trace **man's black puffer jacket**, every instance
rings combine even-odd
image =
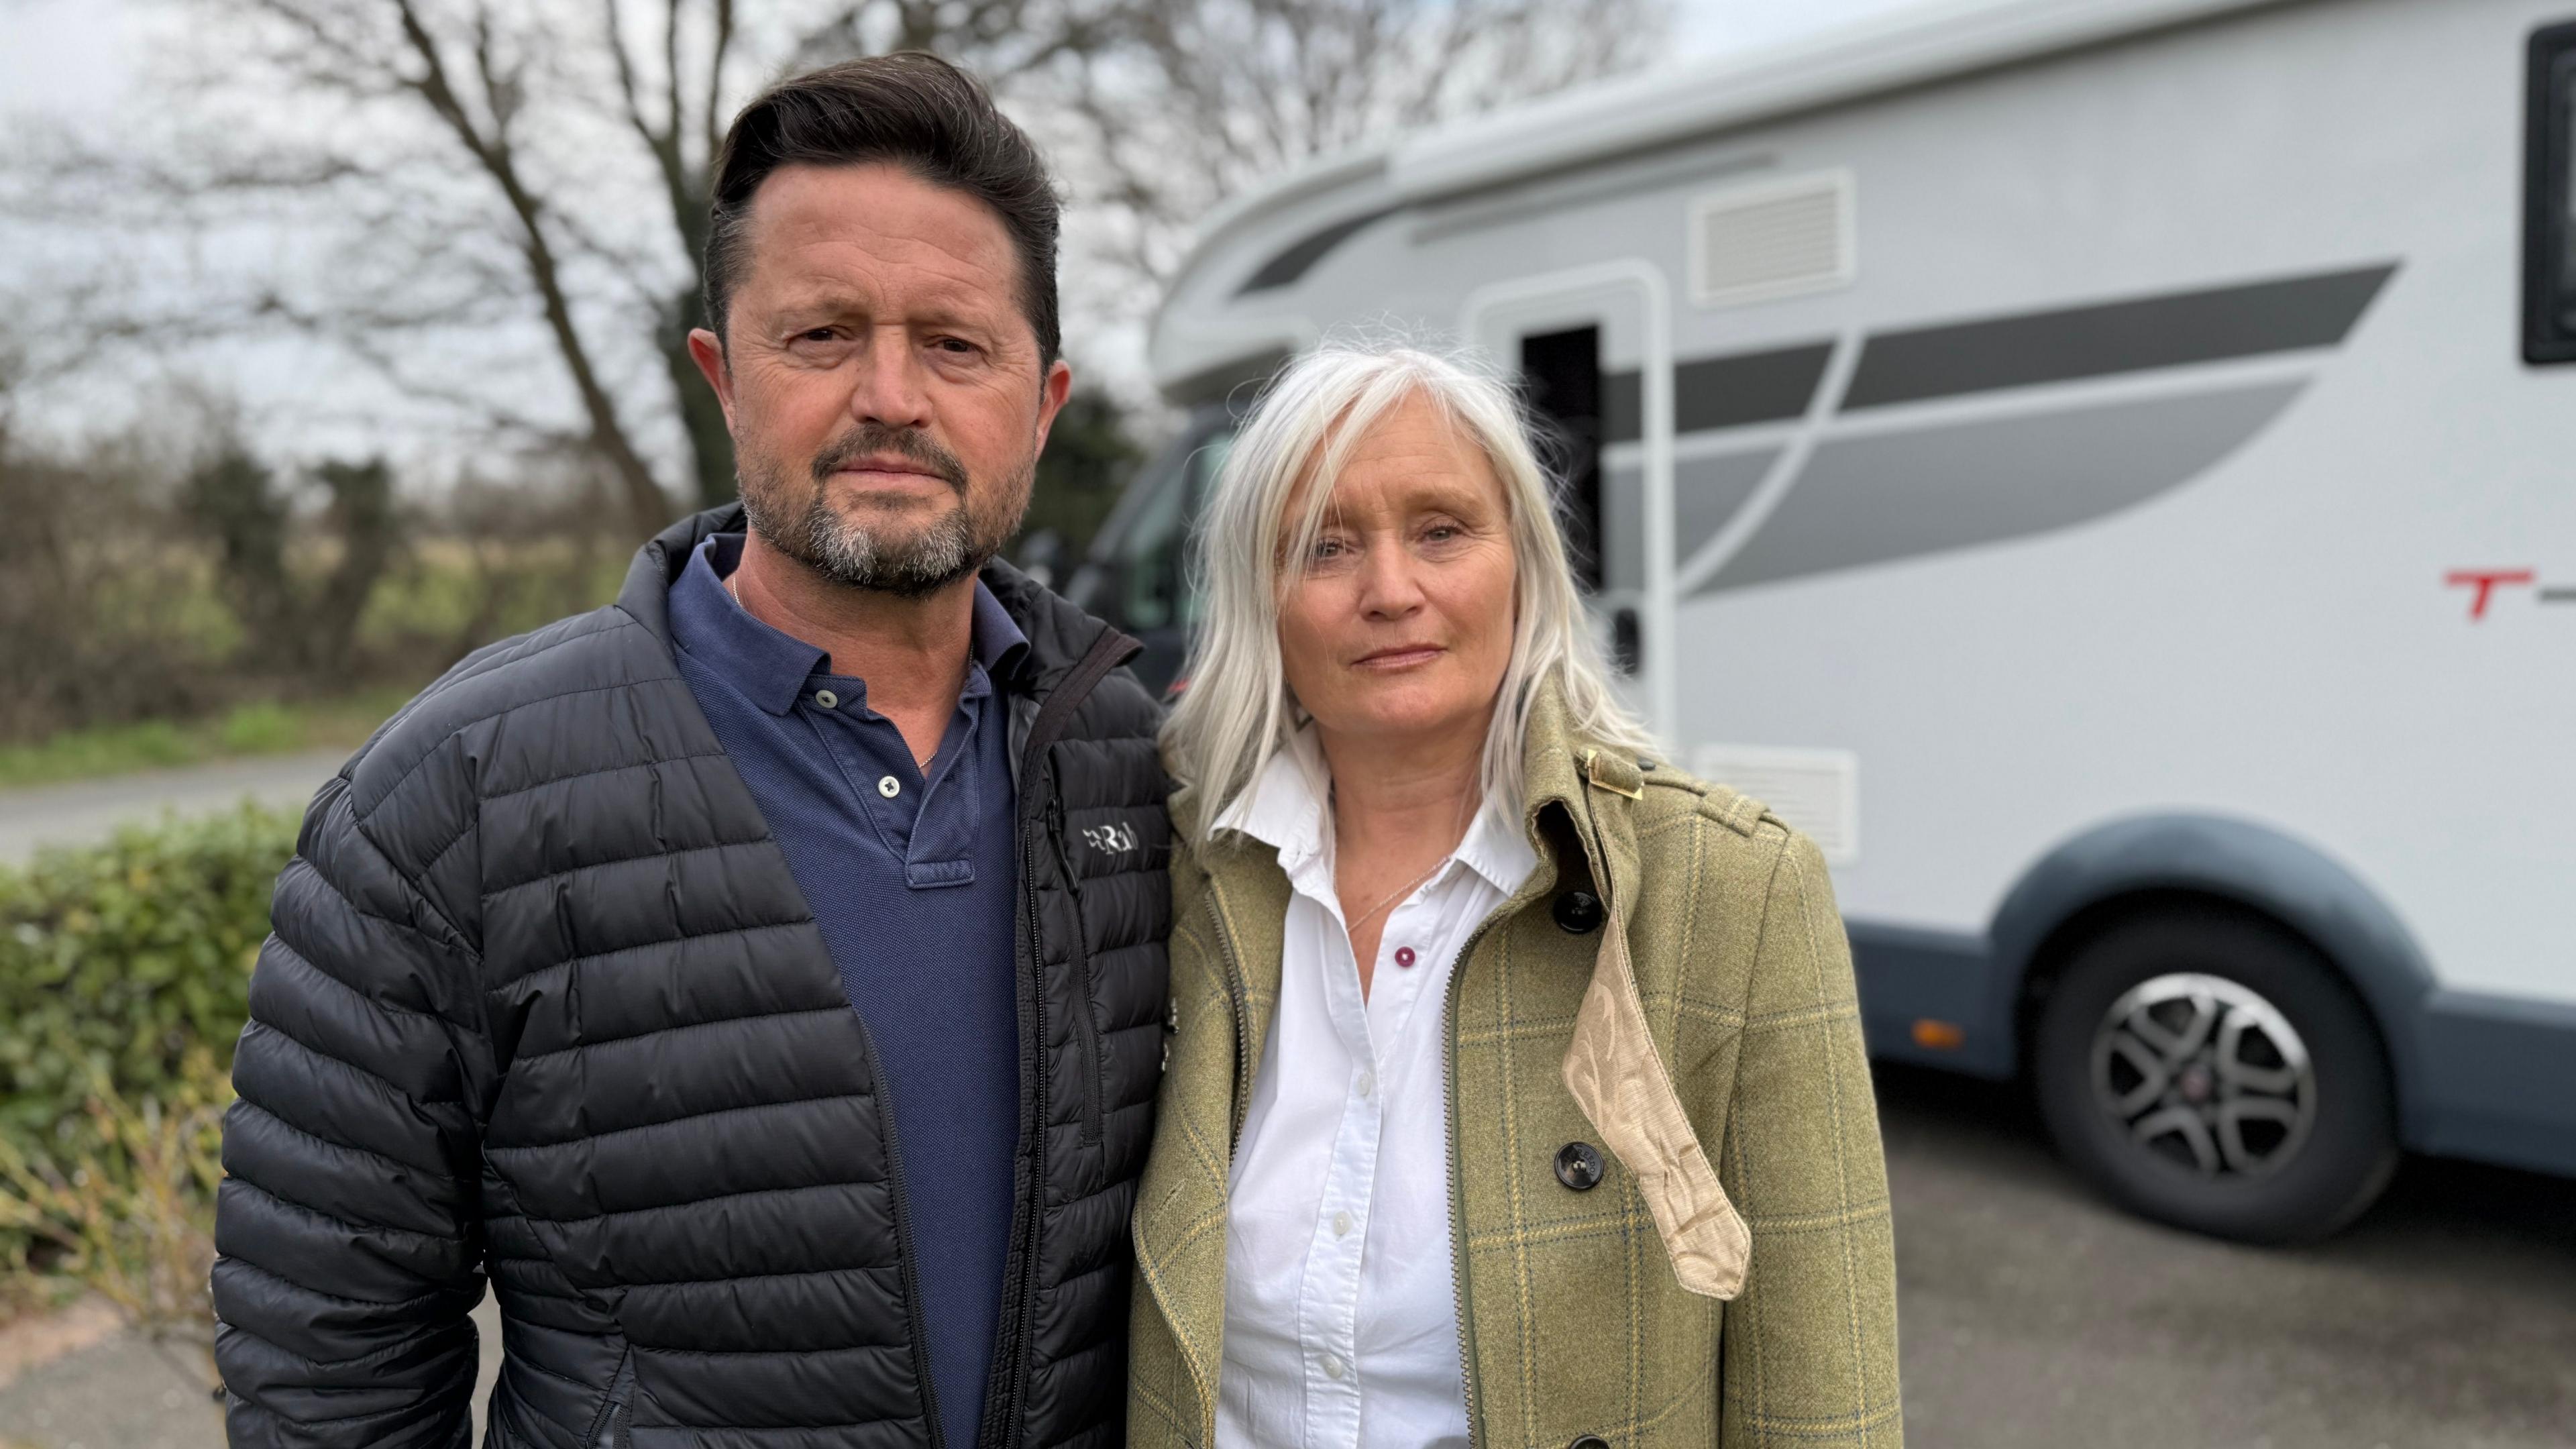
[[[233,1444],[448,1449],[465,1443],[476,1343],[468,1314],[489,1275],[507,1330],[487,1444],[555,1449],[814,1449],[936,1442],[891,1159],[939,1144],[893,1141],[867,1038],[785,861],[673,663],[664,593],[699,539],[743,527],[738,506],[677,524],[641,551],[616,604],[475,654],[404,709],[316,797],[278,891],[234,1071],[240,1098],[226,1122],[214,1285]],[[1161,1060],[1169,838],[1153,699],[1119,666],[1135,645],[1005,567],[984,574],[1031,644],[1010,694],[1020,810],[1021,1192],[983,1437],[985,1448],[1113,1444],[1123,1437],[1130,1210]]]

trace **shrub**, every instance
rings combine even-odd
[[[34,1153],[0,1136],[0,1236],[6,1268],[23,1283],[34,1250],[45,1253],[52,1271],[103,1296],[183,1374],[211,1387],[220,1381],[213,1364],[215,1321],[210,1293],[215,1198],[220,1179],[221,1120],[232,1091],[209,1051],[199,1047],[182,1067],[183,1080],[166,1093],[131,1101],[103,1081],[51,1153]]]
[[[211,1384],[213,1319],[207,1290],[222,1111],[231,1098],[228,1067],[246,1014],[249,972],[268,929],[270,891],[294,846],[296,822],[288,815],[246,804],[231,813],[122,831],[105,846],[47,852],[25,869],[0,869],[0,1272],[25,1286],[33,1268],[77,1282],[105,1296],[172,1361]]]
[[[0,869],[0,1134],[39,1152],[77,1133],[91,1102],[102,1098],[174,1102],[194,1088],[190,1060],[199,1055],[225,1071],[246,1015],[249,971],[266,933],[273,882],[293,851],[296,822],[286,814],[246,805],[231,813],[122,831],[106,846],[47,852],[26,869]]]

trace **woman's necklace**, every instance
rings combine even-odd
[[[1380,899],[1366,911],[1350,919],[1346,924],[1346,931],[1356,932],[1360,925],[1374,917],[1392,903],[1421,886],[1439,872],[1454,856],[1456,847],[1453,843],[1451,850],[1443,854],[1430,868]],[[1458,837],[1463,840],[1466,812],[1462,803],[1461,817],[1458,827]]]
[[[1360,925],[1370,919],[1400,897],[1406,895],[1426,882],[1448,862],[1448,857],[1444,856],[1429,869],[1381,899],[1367,910],[1352,918],[1345,929],[1356,932]]]

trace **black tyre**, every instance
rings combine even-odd
[[[2384,1188],[2398,1160],[2392,1086],[2384,1052],[2366,1008],[2326,961],[2306,943],[2265,921],[2214,908],[2174,908],[2116,923],[2077,950],[2041,1009],[2031,1071],[2041,1112],[2061,1156],[2117,1203],[2143,1216],[2221,1237],[2265,1244],[2311,1240],[2331,1234],[2365,1210]]]

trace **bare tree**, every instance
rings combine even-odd
[[[1650,59],[1671,28],[1664,0],[1197,0],[1136,8],[1120,45],[1096,47],[1081,58],[1067,102],[1068,120],[1082,128],[1079,165],[1114,215],[1108,249],[1132,279],[1157,292],[1177,265],[1195,221],[1226,196],[1304,161],[1635,68]]]
[[[659,524],[683,498],[703,505],[732,495],[732,454],[720,410],[689,359],[684,339],[698,319],[713,158],[735,107],[775,73],[826,59],[904,49],[939,51],[982,75],[1056,156],[1107,275],[1074,286],[1133,316],[1174,266],[1188,223],[1225,194],[1303,157],[1602,74],[1643,58],[1660,28],[1660,0],[785,0],[740,7],[732,0],[168,0],[190,20],[172,124],[78,150],[4,200],[67,227],[160,239],[123,273],[87,276],[82,339],[168,348],[283,330],[329,343],[388,381],[392,396],[464,438],[594,456],[636,527]]]

